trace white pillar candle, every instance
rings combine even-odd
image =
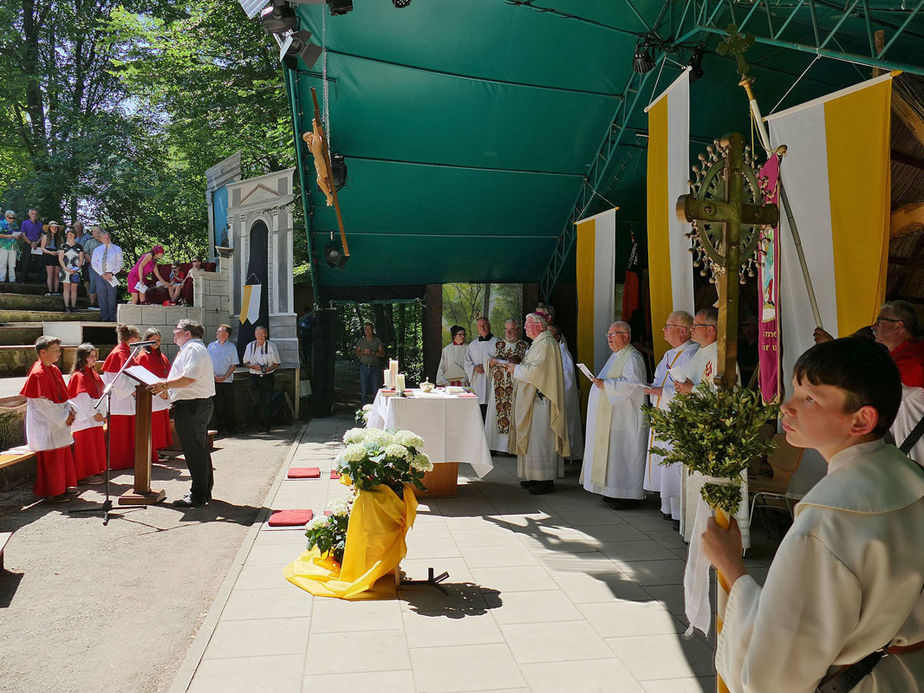
[[[383,389],[391,389],[390,378],[390,369],[385,369],[383,372]]]
[[[399,372],[396,377],[397,377],[396,391],[399,393],[403,393],[405,389],[405,374]]]
[[[395,388],[397,384],[398,366],[398,361],[392,358],[389,362],[390,380],[390,387]]]

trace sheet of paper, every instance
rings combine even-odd
[[[584,363],[578,363],[577,366],[580,371],[589,379],[592,381],[596,378],[594,375]]]
[[[36,247],[31,249],[30,253],[33,255],[43,255],[43,251],[40,247]]]
[[[148,288],[146,285],[139,281],[136,285],[135,284],[134,290],[142,294],[142,295],[145,294]]]
[[[125,373],[146,385],[152,385],[158,382],[162,379],[142,366],[136,365],[125,368]]]
[[[112,287],[117,287],[119,282],[117,278],[114,274],[108,281]]]

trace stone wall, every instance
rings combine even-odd
[[[193,296],[194,306],[217,311],[230,315],[232,310],[229,286],[230,271],[224,267],[215,272],[209,272],[202,270],[190,270],[190,275],[193,280]]]
[[[228,312],[195,307],[120,304],[117,313],[118,321],[136,326],[143,335],[145,330],[152,327],[156,328],[162,333],[162,350],[172,362],[178,352],[178,348],[173,342],[173,331],[179,320],[186,318],[201,322],[205,330],[203,341],[207,344],[215,339],[215,335],[218,325],[229,322]]]

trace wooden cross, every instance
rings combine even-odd
[[[755,41],[754,36],[747,34],[741,34],[735,24],[730,24],[727,28],[727,37],[716,46],[717,53],[723,56],[729,55],[735,58],[737,62],[737,73],[744,79],[748,79],[749,65],[744,59],[745,52],[753,45]]]
[[[747,165],[744,161],[744,137],[739,133],[732,133],[719,140],[719,145],[726,150],[724,175],[725,187],[724,199],[699,199],[693,195],[680,196],[677,203],[677,215],[680,220],[689,223],[695,220],[710,224],[721,224],[723,228],[722,239],[719,252],[723,254],[715,279],[719,298],[718,310],[719,314],[717,330],[718,345],[716,385],[721,388],[732,389],[736,381],[737,335],[740,258],[740,225],[777,225],[779,218],[779,210],[776,204],[766,205],[745,203],[743,166]]]

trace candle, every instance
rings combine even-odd
[[[399,372],[396,377],[397,377],[396,391],[399,393],[403,393],[405,389],[405,374]]]
[[[390,379],[389,380],[391,388],[395,388],[397,384],[398,366],[398,361],[392,358],[389,362]]]
[[[391,389],[390,380],[390,369],[385,369],[383,372],[383,389]]]

